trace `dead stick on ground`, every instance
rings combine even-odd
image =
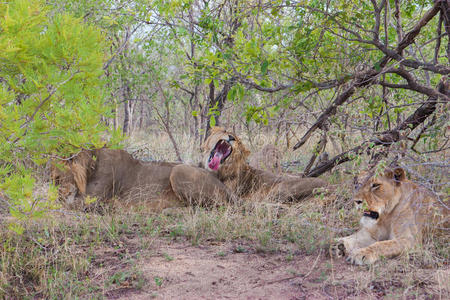
[[[262,283],[254,286],[253,288],[269,285],[279,283],[285,281],[286,281],[300,277],[302,277],[302,281],[306,279],[312,272],[315,268],[319,258],[321,256],[322,250],[321,248],[319,252],[319,253],[314,262],[312,267],[308,273],[304,275],[300,274],[299,274],[285,278],[280,279],[272,281]]]

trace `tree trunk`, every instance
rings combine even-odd
[[[124,113],[123,128],[123,132],[126,136],[129,132],[132,120],[131,117],[132,117],[129,103],[130,99],[130,88],[127,83],[124,83],[125,87],[124,88],[123,95]]]
[[[126,136],[128,134],[130,119],[130,113],[128,103],[128,101],[124,101],[124,113],[123,128],[123,132]]]
[[[144,105],[143,101],[140,101],[141,106],[140,104],[139,122],[138,129],[141,130],[142,130],[143,125],[144,111]]]
[[[208,112],[210,112],[217,104],[217,114],[215,117],[216,122],[216,126],[220,126],[220,119],[228,93],[230,89],[233,85],[234,84],[234,80],[233,79],[229,81],[226,81],[220,93],[214,99],[214,85],[213,80],[210,84],[210,89],[208,105]],[[209,116],[206,121],[205,131],[205,135],[204,140],[208,137],[208,133],[211,126],[210,122],[211,118]]]
[[[204,131],[204,139],[205,141],[209,134],[209,129],[211,128],[210,123],[210,116],[208,115],[212,107],[213,108],[215,103],[214,98],[215,100],[215,90],[214,81],[212,80],[209,85],[209,91],[208,102],[205,113],[206,119]]]

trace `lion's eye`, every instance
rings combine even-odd
[[[372,189],[376,189],[380,187],[382,185],[378,183],[373,183],[371,186]]]

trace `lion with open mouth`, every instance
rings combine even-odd
[[[257,192],[260,197],[268,196],[273,199],[280,202],[297,201],[311,195],[315,189],[326,186],[326,182],[318,178],[304,178],[283,174],[278,175],[267,171],[258,169],[251,166],[247,163],[247,159],[250,153],[236,135],[220,127],[212,128],[209,136],[202,147],[203,151],[203,165],[205,169],[212,172],[232,191],[239,196],[248,196]]]
[[[64,162],[62,166],[53,165],[52,176],[54,183],[59,186],[60,197],[69,208],[86,208],[84,201],[88,197],[97,199],[97,203],[117,199],[118,205],[128,206],[143,205],[154,211],[160,211],[167,208],[180,207],[191,205],[209,206],[222,205],[227,202],[234,201],[234,195],[218,178],[204,169],[180,163],[160,162],[145,162],[135,159],[127,152],[123,150],[101,148],[96,150],[83,150],[71,159]]]
[[[285,175],[280,176],[250,167],[246,162],[249,152],[236,135],[217,127],[212,129],[210,135],[203,145],[205,169],[180,163],[158,162],[145,162],[135,159],[127,151],[111,149],[84,150],[70,159],[65,161],[62,167],[53,166],[52,176],[55,183],[59,186],[60,195],[70,206],[79,207],[80,200],[89,197],[104,201],[115,198],[119,198],[119,202],[127,206],[136,203],[143,203],[156,212],[166,208],[193,205],[207,206],[218,205],[235,201],[241,197],[257,191],[267,194],[279,201],[298,200],[310,195],[314,189],[326,185],[323,180],[315,178],[302,178]]]

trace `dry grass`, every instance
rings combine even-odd
[[[18,236],[3,228],[1,232],[2,245],[0,251],[1,255],[0,296],[16,298],[31,297],[60,299],[64,298],[85,297],[90,298],[103,297],[112,291],[122,287],[144,288],[146,281],[138,266],[139,259],[152,251],[153,240],[161,238],[188,240],[194,245],[202,245],[219,242],[236,242],[235,252],[255,251],[262,253],[286,253],[286,259],[295,259],[304,255],[315,255],[321,251],[327,254],[330,242],[337,236],[345,235],[355,230],[358,217],[357,213],[346,208],[345,199],[339,199],[343,205],[331,204],[322,208],[314,204],[321,199],[312,199],[299,205],[288,206],[269,203],[255,203],[249,202],[206,210],[201,208],[186,208],[169,211],[163,214],[151,214],[143,208],[137,208],[131,211],[111,212],[104,216],[81,214],[77,216],[66,213],[60,214],[52,219],[28,224],[25,234]],[[350,279],[353,283],[353,295],[363,295],[375,289],[387,295],[437,295],[448,293],[448,239],[436,236],[436,240],[397,259],[384,260],[367,269],[362,277],[332,279],[332,268],[346,263],[328,258],[330,267],[323,275],[327,283],[341,286]],[[366,267],[352,267],[364,271]]]
[[[2,243],[0,247],[0,298],[6,298],[98,298],[107,297],[110,292],[124,287],[143,288],[147,284],[137,262],[151,252],[154,240],[164,238],[188,240],[194,245],[222,242],[238,242],[235,251],[244,252],[250,248],[257,252],[268,253],[285,253],[288,260],[300,255],[315,255],[320,251],[328,253],[330,243],[335,237],[346,235],[357,229],[359,214],[352,207],[351,193],[352,179],[338,171],[327,176],[330,182],[339,183],[334,195],[311,198],[300,203],[290,205],[267,202],[263,199],[252,199],[242,203],[207,209],[193,207],[167,211],[161,214],[154,214],[139,206],[129,210],[105,209],[103,215],[89,214],[61,210],[48,219],[25,224],[26,232],[19,236],[6,229],[9,218],[3,220],[0,232]],[[397,259],[384,260],[369,268],[352,266],[365,275],[348,278],[335,277],[335,268],[347,265],[328,256],[329,266],[323,275],[323,283],[330,287],[346,289],[346,293],[355,297],[376,296],[422,298],[428,296],[444,299],[449,296],[449,261],[450,255],[448,235],[435,234],[424,245]],[[171,143],[163,136],[147,137],[147,142],[140,138],[139,145],[133,144],[136,149],[145,143],[154,160],[174,160]],[[194,161],[198,150],[189,143],[189,138],[178,138],[184,159]]]

